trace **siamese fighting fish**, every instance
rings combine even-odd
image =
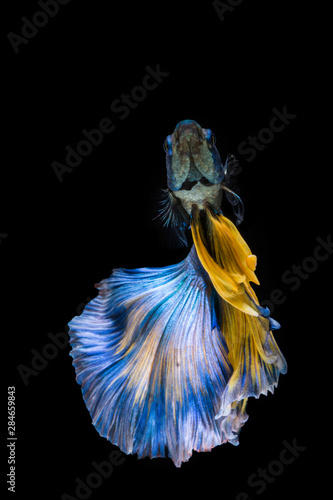
[[[191,119],[180,122],[165,142],[167,183],[158,206],[158,214],[161,224],[175,244],[191,246],[187,257],[179,263],[160,268],[114,269],[110,277],[95,285],[100,293],[87,304],[82,314],[73,318],[69,324],[70,346],[77,380],[94,426],[100,435],[119,447],[126,454],[137,454],[138,458],[169,457],[178,468],[189,459],[194,451],[205,452],[224,443],[238,445],[240,429],[248,419],[246,408],[248,398],[274,391],[280,375],[287,372],[287,364],[272,334],[280,325],[270,317],[270,309],[261,307],[250,283],[259,284],[255,272],[257,260],[234,223],[221,212],[222,193],[234,208],[237,224],[244,216],[240,197],[230,189],[230,179],[237,163],[233,156],[228,156],[223,164],[216,146],[214,134]]]

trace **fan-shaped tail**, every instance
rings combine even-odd
[[[110,278],[99,283],[100,295],[87,305],[82,315],[70,321],[70,339],[78,383],[82,386],[83,396],[97,431],[127,453],[137,453],[139,457],[164,457],[167,449],[169,455],[177,466],[190,458],[192,450],[205,451],[234,437],[229,424],[214,419],[221,406],[221,398],[232,372],[225,341],[216,322],[217,314],[215,310],[217,297],[206,273],[199,262],[194,247],[187,258],[179,264],[160,269],[152,268],[133,270],[116,269]]]

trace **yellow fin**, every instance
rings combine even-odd
[[[191,226],[192,234],[197,253],[202,265],[208,274],[218,294],[226,301],[238,309],[253,316],[259,316],[254,304],[255,300],[255,296],[249,283],[251,281],[259,283],[254,272],[256,262],[256,258],[251,252],[248,246],[232,222],[225,217],[214,212],[207,206],[204,211],[206,226],[203,225],[198,207],[194,206],[192,211],[193,219]]]

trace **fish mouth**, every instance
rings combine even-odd
[[[203,130],[199,124],[193,120],[184,120],[179,122],[176,127],[173,134],[176,141],[179,141],[183,139],[187,140],[187,141],[195,143],[197,141],[201,142],[205,139],[204,135]]]

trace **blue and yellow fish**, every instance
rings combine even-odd
[[[140,457],[170,457],[177,467],[188,460],[194,451],[207,451],[227,441],[237,446],[240,429],[247,419],[246,406],[248,397],[273,392],[278,383],[279,374],[287,371],[286,362],[273,337],[272,330],[281,326],[269,317],[270,311],[261,307],[250,283],[260,284],[255,274],[256,259],[234,224],[222,214],[220,207],[223,191],[235,209],[238,221],[242,220],[242,206],[239,198],[227,185],[236,161],[230,156],[223,166],[212,131],[201,128],[194,120],[181,121],[165,142],[168,189],[164,190],[159,216],[164,226],[177,244],[186,246],[189,227],[194,243],[187,257],[180,263],[161,268],[115,269],[110,277],[97,285],[100,294],[86,306],[81,316],[74,317],[69,324],[71,354],[83,397],[97,431],[127,454],[136,454]]]

